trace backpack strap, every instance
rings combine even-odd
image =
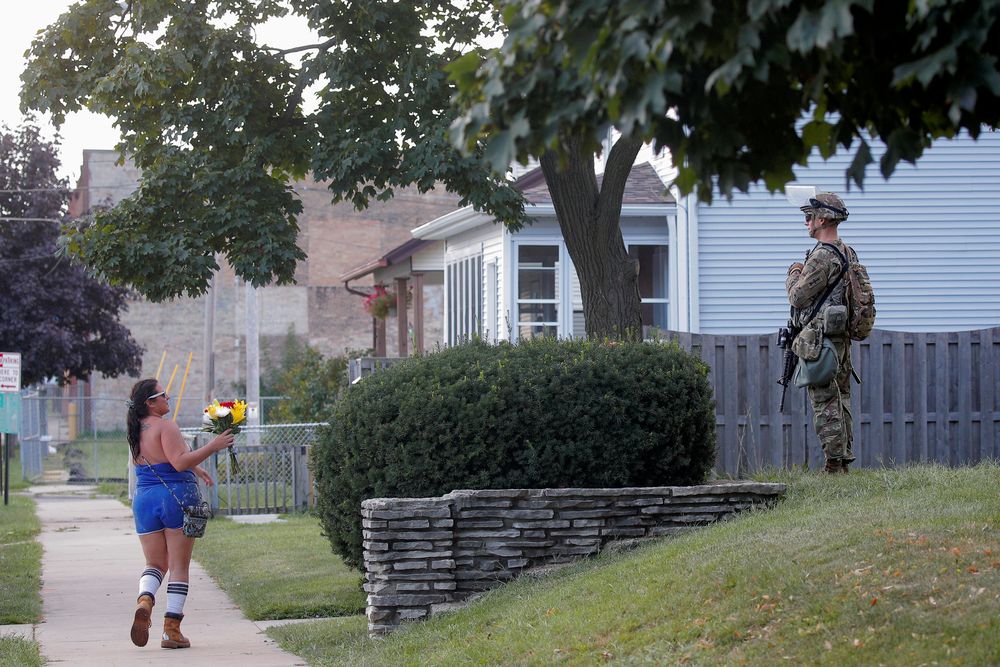
[[[821,241],[819,245],[828,247],[833,250],[842,262],[842,268],[836,279],[827,287],[821,298],[817,300],[807,320],[802,326],[803,328],[816,317],[823,305],[840,283],[849,268],[849,264],[845,256],[835,245]]]

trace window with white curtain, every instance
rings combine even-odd
[[[515,246],[516,259],[515,284],[515,323],[518,339],[529,339],[538,336],[557,336],[559,332],[560,295],[562,292],[560,266],[560,246],[556,244],[537,245],[519,244]]]

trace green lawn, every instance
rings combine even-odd
[[[10,461],[9,459],[10,471],[9,478],[11,491],[18,491],[28,488],[31,484],[31,482],[23,479],[22,474],[20,454],[20,446],[12,448]]]
[[[788,498],[773,510],[757,512],[680,537],[659,541],[627,554],[608,555],[580,563],[540,580],[527,578],[494,591],[466,609],[411,626],[405,631],[377,641],[366,640],[363,618],[337,620],[274,628],[269,632],[282,646],[317,665],[442,665],[619,664],[765,665],[786,664],[981,665],[1000,664],[1000,471],[995,464],[955,470],[932,466],[911,467],[900,471],[866,471],[839,476],[778,472],[761,477],[789,483]]]
[[[20,495],[11,495],[9,506],[0,505],[0,625],[32,623],[39,619],[41,612],[41,600],[40,596],[42,547],[34,538],[40,532],[40,523],[35,515],[33,499]]]
[[[83,479],[92,479],[95,475],[101,478],[128,478],[128,446],[124,434],[111,433],[94,439],[88,436],[78,437],[74,442],[59,446],[63,466],[66,470],[77,471]]]
[[[0,667],[39,667],[45,663],[41,657],[39,644],[16,636],[0,635]]]
[[[253,620],[338,616],[363,613],[366,598],[360,587],[361,574],[345,567],[339,557],[332,553],[329,542],[322,536],[318,519],[310,514],[282,515],[284,520],[268,524],[240,524],[228,519],[217,519],[210,522],[204,539],[198,540],[193,556],[232,598],[248,617]]]

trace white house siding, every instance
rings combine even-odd
[[[876,163],[868,167],[864,192],[844,187],[844,171],[851,157],[841,154],[824,163],[819,157],[809,168],[796,168],[796,183],[841,193],[850,211],[850,219],[840,227],[842,237],[854,248],[868,268],[876,292],[879,328],[910,331],[966,330],[1000,325],[1000,133],[984,131],[976,142],[966,136],[936,143],[915,165],[901,164],[888,182],[882,180],[877,161],[881,148],[874,150]],[[784,273],[792,261],[800,260],[813,243],[805,233],[802,214],[781,195],[770,195],[760,186],[748,194],[698,207],[700,330],[707,333],[757,333],[775,330],[787,316],[788,307],[783,288]]]
[[[503,265],[503,228],[499,225],[488,223],[448,238],[445,243],[444,260],[446,269],[445,278],[445,318],[446,326],[450,315],[448,311],[452,302],[451,291],[455,288],[449,281],[447,267],[456,262],[473,257],[481,257],[481,282],[484,293],[488,284],[487,268],[490,263],[495,263],[499,273]],[[489,316],[490,300],[487,294],[481,294],[482,307],[476,319],[480,333],[484,333],[488,323],[498,319],[502,322],[502,318],[495,315]],[[498,300],[492,307],[497,308]],[[496,334],[489,333],[492,339]],[[502,287],[498,287],[498,291],[502,291]],[[468,304],[468,298],[464,302]]]

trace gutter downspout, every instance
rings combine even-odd
[[[372,350],[377,356],[379,347],[378,324],[377,318],[372,317]],[[344,280],[344,288],[350,293],[358,296],[367,298],[371,294],[361,291],[350,286],[350,280]]]

